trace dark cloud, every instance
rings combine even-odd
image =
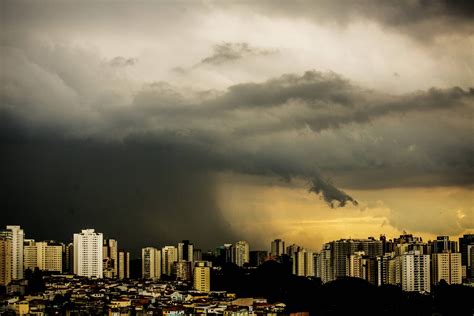
[[[326,0],[315,1],[305,0],[297,0],[292,2],[278,1],[261,1],[251,4],[247,2],[229,5],[234,8],[250,9],[265,15],[275,15],[286,18],[302,17],[314,22],[335,25],[347,25],[354,22],[363,21],[372,21],[387,29],[402,33],[422,41],[430,40],[438,36],[449,35],[474,35],[474,6],[472,1],[464,0],[455,1],[443,0],[426,1],[422,0],[382,1],[363,0],[349,1],[338,0],[334,1]]]
[[[131,66],[135,65],[138,61],[138,59],[134,58],[127,58],[120,56],[118,56],[110,60],[109,64],[112,66],[117,67],[122,67]]]
[[[42,45],[34,41],[5,40],[2,57],[3,63],[0,96],[0,127],[1,135],[0,176],[2,209],[8,214],[1,219],[2,224],[27,221],[27,232],[54,238],[52,226],[60,230],[62,238],[85,226],[93,226],[113,236],[127,233],[129,245],[137,248],[145,243],[167,243],[186,236],[207,247],[216,243],[212,236],[221,236],[223,242],[235,238],[215,202],[215,172],[228,171],[266,176],[275,175],[287,181],[302,177],[310,182],[310,191],[320,194],[330,206],[343,206],[356,200],[325,178],[333,178],[335,184],[356,189],[403,186],[456,185],[473,185],[473,170],[472,108],[474,104],[474,89],[438,88],[399,95],[366,89],[335,73],[312,71],[301,74],[289,74],[258,83],[245,83],[234,85],[223,91],[191,91],[164,81],[133,86],[121,77],[120,68],[113,69],[94,53],[66,45]],[[233,60],[224,48],[223,60]],[[247,48],[240,47],[240,55],[245,56]]]
[[[91,140],[60,140],[49,136],[42,139],[20,138],[13,140],[2,140],[2,153],[0,175],[2,215],[1,224],[20,223],[31,237],[69,240],[74,232],[87,227],[93,227],[111,237],[119,238],[120,245],[137,253],[140,247],[147,245],[162,246],[175,243],[184,238],[192,239],[198,247],[209,249],[215,246],[215,236],[219,236],[221,242],[236,240],[227,223],[221,216],[214,197],[215,182],[209,172],[193,166],[203,164],[198,161],[206,159],[206,153],[198,154],[190,149],[180,148],[151,141],[126,141],[119,143],[104,143]]]
[[[205,64],[218,65],[228,62],[235,61],[246,57],[255,56],[265,56],[275,54],[277,53],[277,50],[263,49],[253,47],[247,43],[235,43],[226,42],[219,44],[213,46],[214,53],[210,56],[202,59],[201,64]]]
[[[421,91],[397,96],[381,93],[358,87],[335,73],[323,73],[315,71],[308,71],[303,76],[291,75],[284,75],[279,78],[273,79],[263,83],[248,83],[231,86],[225,94],[208,102],[218,109],[250,111],[274,111],[275,115],[284,115],[280,120],[268,121],[261,120],[257,122],[258,126],[246,125],[243,130],[237,132],[247,133],[255,128],[259,132],[270,132],[285,129],[297,129],[309,126],[315,132],[330,128],[336,128],[344,124],[355,123],[364,123],[379,117],[391,114],[403,114],[409,112],[426,112],[462,108],[472,104],[474,97],[474,89],[464,90],[457,87],[449,89],[439,89],[433,88],[427,91]]]
[[[198,63],[190,67],[184,67],[180,66],[172,68],[173,71],[180,74],[186,74],[190,71],[205,66],[220,66],[230,64],[248,58],[263,57],[278,54],[278,49],[266,49],[255,47],[245,42],[234,43],[232,42],[222,42],[224,43],[217,44],[213,46],[213,54],[204,58]]]
[[[349,202],[357,206],[358,202],[349,195],[333,186],[329,181],[322,181],[320,177],[316,177],[311,180],[311,186],[309,190],[310,192],[314,192],[317,194],[321,194],[324,199],[332,208],[337,207],[343,207]]]

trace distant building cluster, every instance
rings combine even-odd
[[[205,292],[209,292],[211,288],[210,281],[211,270],[213,261],[219,266],[224,263],[233,263],[240,267],[250,264],[250,252],[249,243],[245,241],[238,241],[234,244],[225,244],[221,247],[217,248],[215,253],[202,253],[201,249],[195,249],[193,244],[188,240],[184,240],[176,246],[170,245],[161,248],[147,247],[142,249],[142,278],[145,279],[159,280],[163,276],[174,278],[180,281],[193,282],[194,290]],[[255,259],[261,264],[267,259],[267,252],[263,252],[260,257]],[[203,260],[203,256],[207,260]]]
[[[314,265],[313,276],[320,277],[323,282],[328,282],[344,276],[362,278],[375,285],[391,284],[400,286],[405,291],[430,292],[431,284],[438,284],[442,279],[449,284],[461,284],[463,279],[467,281],[471,274],[472,260],[463,262],[462,255],[458,249],[458,242],[450,241],[448,236],[440,236],[436,240],[424,243],[421,238],[406,234],[392,240],[386,240],[385,236],[381,236],[378,241],[374,238],[362,239],[343,239],[325,244],[320,253],[313,255]],[[473,242],[472,235],[466,235],[461,239],[460,244]],[[467,254],[466,246],[466,257],[472,258],[471,254]],[[471,252],[474,248],[468,247]],[[298,266],[295,266],[297,272]]]
[[[32,239],[26,239],[23,229],[19,226],[7,226],[6,229],[0,231],[0,286],[7,286],[10,282],[23,279],[26,270],[34,271],[36,269],[62,274],[73,274],[90,278],[112,278],[125,279],[130,277],[130,253],[119,249],[117,241],[113,239],[104,239],[102,234],[92,229],[86,229],[73,235],[73,241],[69,243],[64,243],[53,241],[36,241]]]
[[[74,234],[71,242],[65,243],[54,241],[37,241],[25,238],[25,233],[20,226],[11,225],[0,231],[0,285],[13,293],[20,287],[27,271],[42,270],[52,277],[48,279],[51,285],[58,280],[94,280],[96,285],[111,284],[120,288],[121,284],[141,284],[135,291],[144,291],[146,286],[156,285],[172,287],[176,284],[187,284],[191,296],[179,300],[190,300],[197,295],[207,295],[195,293],[212,293],[212,273],[227,264],[234,264],[243,269],[251,269],[259,266],[270,259],[290,266],[294,275],[303,277],[318,278],[324,283],[346,277],[360,278],[379,286],[389,284],[398,286],[405,291],[427,293],[431,292],[431,286],[444,282],[451,284],[472,283],[474,262],[474,234],[466,234],[457,241],[450,240],[448,236],[439,236],[436,240],[425,242],[419,237],[407,234],[389,240],[382,234],[379,239],[372,237],[365,239],[341,239],[324,244],[318,253],[295,244],[285,246],[285,241],[278,239],[271,241],[270,250],[250,250],[249,242],[243,241],[224,244],[211,251],[204,252],[187,239],[175,245],[168,245],[161,247],[148,246],[141,249],[141,257],[132,261],[129,252],[119,248],[117,240],[104,238],[103,234],[91,229],[86,229]],[[113,303],[119,306],[131,304],[131,298]],[[131,279],[144,281],[141,283],[132,283]],[[139,263],[131,267],[131,261]]]
[[[421,238],[406,234],[388,241],[383,235],[377,240],[372,237],[365,239],[342,239],[324,244],[320,253],[314,253],[296,245],[289,246],[283,254],[292,258],[293,273],[300,276],[315,277],[320,278],[323,283],[329,282],[342,277],[351,277],[362,278],[375,285],[391,284],[400,286],[405,291],[429,292],[432,284],[438,284],[442,279],[449,284],[461,284],[463,280],[467,282],[471,279],[474,263],[474,235],[464,235],[458,242],[449,240],[449,236],[440,236],[435,240],[424,243]],[[284,244],[281,240],[275,240],[272,244],[272,257],[281,259]]]

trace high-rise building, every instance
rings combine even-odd
[[[348,256],[346,263],[346,275],[350,277],[354,277],[361,278],[377,286],[377,258],[366,256],[364,251],[357,251],[352,254]]]
[[[223,245],[216,248],[215,254],[214,258],[217,265],[223,265],[223,264],[232,262],[233,258],[233,244],[223,244]],[[211,261],[211,255],[210,257],[208,252],[207,254],[203,254],[203,261]]]
[[[36,244],[37,248],[38,268],[44,271],[53,271],[62,273],[62,253],[63,245],[60,243],[52,241],[46,242],[37,242]]]
[[[37,256],[38,256],[37,252],[37,248],[35,240],[31,239],[25,239],[24,242],[24,270],[25,270],[29,269],[33,271],[38,265],[37,262]]]
[[[388,272],[387,280],[387,284],[396,285],[401,286],[401,256],[395,256],[395,252],[393,252],[393,256],[389,260],[388,265],[388,269],[387,274]]]
[[[63,273],[62,267],[63,259],[62,257],[63,253],[63,244],[58,242],[52,241],[48,242],[43,242],[37,243],[39,247],[39,254],[42,259],[41,263],[39,268],[48,271],[53,271]]]
[[[423,254],[428,254],[428,250],[425,243],[423,243],[422,238],[414,236],[410,234],[400,235],[400,238],[394,238],[394,247],[393,251],[394,251],[396,256],[400,256],[408,252],[413,251],[417,251]]]
[[[194,252],[193,244],[188,240],[184,240],[180,243],[178,243],[178,254],[177,261],[186,261],[193,262],[194,258],[193,256]]]
[[[172,246],[167,246],[163,247],[161,252],[162,256],[162,274],[170,275],[174,274],[173,268],[174,266],[174,261],[175,263],[178,259],[178,251],[176,247]]]
[[[202,260],[194,260],[197,261],[207,261],[219,264],[223,262],[224,262],[221,255],[222,253],[222,247],[218,247],[217,246],[216,251],[211,251],[211,250],[204,252],[201,253],[201,256]]]
[[[451,241],[449,240],[449,236],[438,236],[436,240],[428,242],[428,246],[429,250],[427,254],[436,253],[442,253],[445,251],[449,251],[453,253],[458,252],[458,243],[455,241]]]
[[[249,263],[249,246],[248,242],[244,241],[239,241],[234,244],[232,251],[232,262],[241,267],[245,265],[243,264]]]
[[[465,271],[463,278],[467,278],[467,271],[471,271],[470,275],[472,278],[472,272],[474,268],[474,244],[470,245],[467,245],[467,265],[465,266],[463,266],[463,271]]]
[[[63,272],[70,273],[74,273],[74,244],[71,242],[64,246],[63,257]]]
[[[357,251],[362,251],[370,258],[375,258],[382,255],[383,251],[382,246],[382,241],[376,240],[372,237],[366,239],[343,239],[336,241],[330,242],[331,255],[333,274],[334,279],[346,276],[346,262],[350,255]]]
[[[314,276],[320,278],[319,269],[319,256],[320,254],[315,252],[314,254],[313,252],[313,264]]]
[[[285,254],[285,243],[283,240],[279,239],[275,239],[275,240],[271,242],[271,251],[270,255],[273,256],[280,256],[284,254]]]
[[[401,256],[401,278],[402,290],[407,291],[430,292],[430,256],[421,254],[419,251],[411,251],[406,253]]]
[[[192,279],[192,262],[188,261],[181,260],[174,263],[174,269],[176,272],[176,279],[182,281],[191,281]]]
[[[395,244],[414,243],[418,243],[422,242],[422,238],[421,237],[413,236],[412,234],[408,234],[404,233],[402,236],[401,234],[399,238],[394,238],[394,242]]]
[[[96,233],[94,229],[85,229],[78,233],[74,234],[74,273],[80,276],[103,278],[103,233]]]
[[[304,249],[302,249],[296,252],[293,252],[292,260],[293,264],[293,274],[300,276],[314,276],[314,257],[313,252],[307,251]]]
[[[195,290],[203,292],[209,292],[210,290],[210,281],[211,267],[211,263],[206,261],[197,261],[199,262],[195,262],[195,264],[193,274],[194,280],[193,284]]]
[[[126,279],[130,278],[130,253],[123,250],[118,251],[118,278],[121,279]]]
[[[363,256],[366,254],[362,251],[357,251],[347,257],[346,266],[346,275],[350,277],[364,278],[363,269],[362,267],[363,263]]]
[[[323,283],[325,283],[334,280],[332,264],[332,257],[331,244],[324,244],[323,248],[317,257],[317,265],[316,276],[320,278]]]
[[[385,252],[383,256],[379,256],[375,259],[377,259],[377,285],[380,286],[386,284],[395,284],[394,278],[395,276],[395,272],[394,268],[394,264],[393,267],[390,266],[391,260],[394,256],[394,252]],[[391,282],[390,278],[392,277],[393,279],[393,283],[389,283]]]
[[[459,238],[459,248],[461,255],[461,262],[463,267],[466,271],[466,277],[468,278],[472,277],[473,273],[472,274],[474,266],[470,263],[473,261],[471,258],[470,253],[468,250],[468,246],[473,245],[474,247],[474,234],[464,234],[463,237]]]
[[[63,269],[63,244],[52,241],[36,242],[31,239],[25,239],[24,244],[24,270],[28,269],[33,270],[37,268],[44,271],[53,271],[62,273]]]
[[[114,278],[118,276],[118,245],[117,240],[113,239],[104,239],[103,244],[103,273],[105,278]]]
[[[295,244],[289,245],[291,246],[286,247],[286,254],[290,256],[291,257],[293,257],[294,254],[304,249],[300,246]]]
[[[387,240],[385,235],[380,235],[380,236],[379,240],[382,242],[382,246],[383,254],[388,253],[392,253],[394,250],[394,244],[392,240]]]
[[[11,282],[12,278],[12,246],[11,235],[5,234],[0,233],[0,286],[6,286]]]
[[[362,278],[374,285],[377,285],[378,282],[377,277],[377,259],[373,257],[366,256],[362,256]]]
[[[156,280],[161,278],[162,270],[162,259],[161,252],[159,249],[152,247],[147,247],[142,249],[142,279],[151,279]]]
[[[350,240],[343,239],[345,240],[334,241],[330,243],[332,252],[331,257],[332,261],[333,277],[335,278],[344,277],[346,274],[346,261],[350,254],[354,253],[356,251],[353,246],[354,246],[353,242]]]
[[[305,256],[306,252],[304,251],[297,251],[292,253],[292,273],[298,276],[305,276]]]
[[[23,229],[19,226],[15,225],[8,225],[1,235],[8,235],[11,241],[11,274],[12,272],[11,278],[12,280],[23,279],[24,274],[23,259],[23,253],[24,233]]]
[[[453,253],[446,249],[443,253],[436,253],[432,254],[432,268],[431,266],[432,280],[433,284],[439,284],[440,280],[445,280],[449,284],[462,284],[462,276],[461,253]]]
[[[402,259],[403,261],[403,256],[395,256],[393,260],[394,261],[395,269],[395,282],[394,284],[401,286],[402,284],[403,272],[402,267],[403,269]]]
[[[256,267],[260,265],[267,260],[268,254],[268,252],[266,251],[250,251],[249,254],[249,262],[251,266]]]
[[[224,262],[228,263],[233,261],[232,260],[233,244],[225,244],[223,245],[225,260]]]
[[[202,261],[202,250],[200,249],[193,249],[193,262],[196,261]]]

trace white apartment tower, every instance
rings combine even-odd
[[[12,256],[11,265],[12,274],[11,279],[14,280],[19,279],[23,279],[24,272],[23,261],[23,253],[24,233],[23,229],[19,226],[15,225],[7,225],[6,228],[6,232],[10,235],[11,239],[11,252]]]
[[[422,291],[430,292],[430,256],[421,254],[419,251],[411,251],[406,253],[401,256],[401,276],[402,290],[407,291],[411,291],[424,292]]]
[[[433,284],[438,284],[440,280],[445,280],[449,284],[462,284],[461,253],[453,253],[449,251],[445,251],[442,253],[436,253],[432,254],[432,280]]]
[[[233,262],[237,265],[241,267],[246,263],[249,263],[249,243],[245,241],[239,241],[237,242],[236,242],[232,250],[233,250]]]
[[[103,233],[96,233],[94,229],[86,229],[78,233],[74,234],[74,273],[80,276],[103,278]]]
[[[161,278],[162,269],[161,258],[161,252],[159,249],[152,247],[147,247],[142,249],[142,279],[151,279],[156,280]]]

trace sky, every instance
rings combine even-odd
[[[0,156],[0,225],[21,224],[29,238],[69,240],[80,229],[93,228],[118,241],[121,247],[135,251],[144,246],[164,246],[188,238],[204,250],[239,240],[248,240],[253,250],[267,249],[276,237],[318,252],[324,242],[342,238],[363,238],[385,234],[391,239],[405,232],[431,239],[439,235],[457,236],[474,232],[474,118],[474,5],[472,1],[335,1],[1,1]]]

